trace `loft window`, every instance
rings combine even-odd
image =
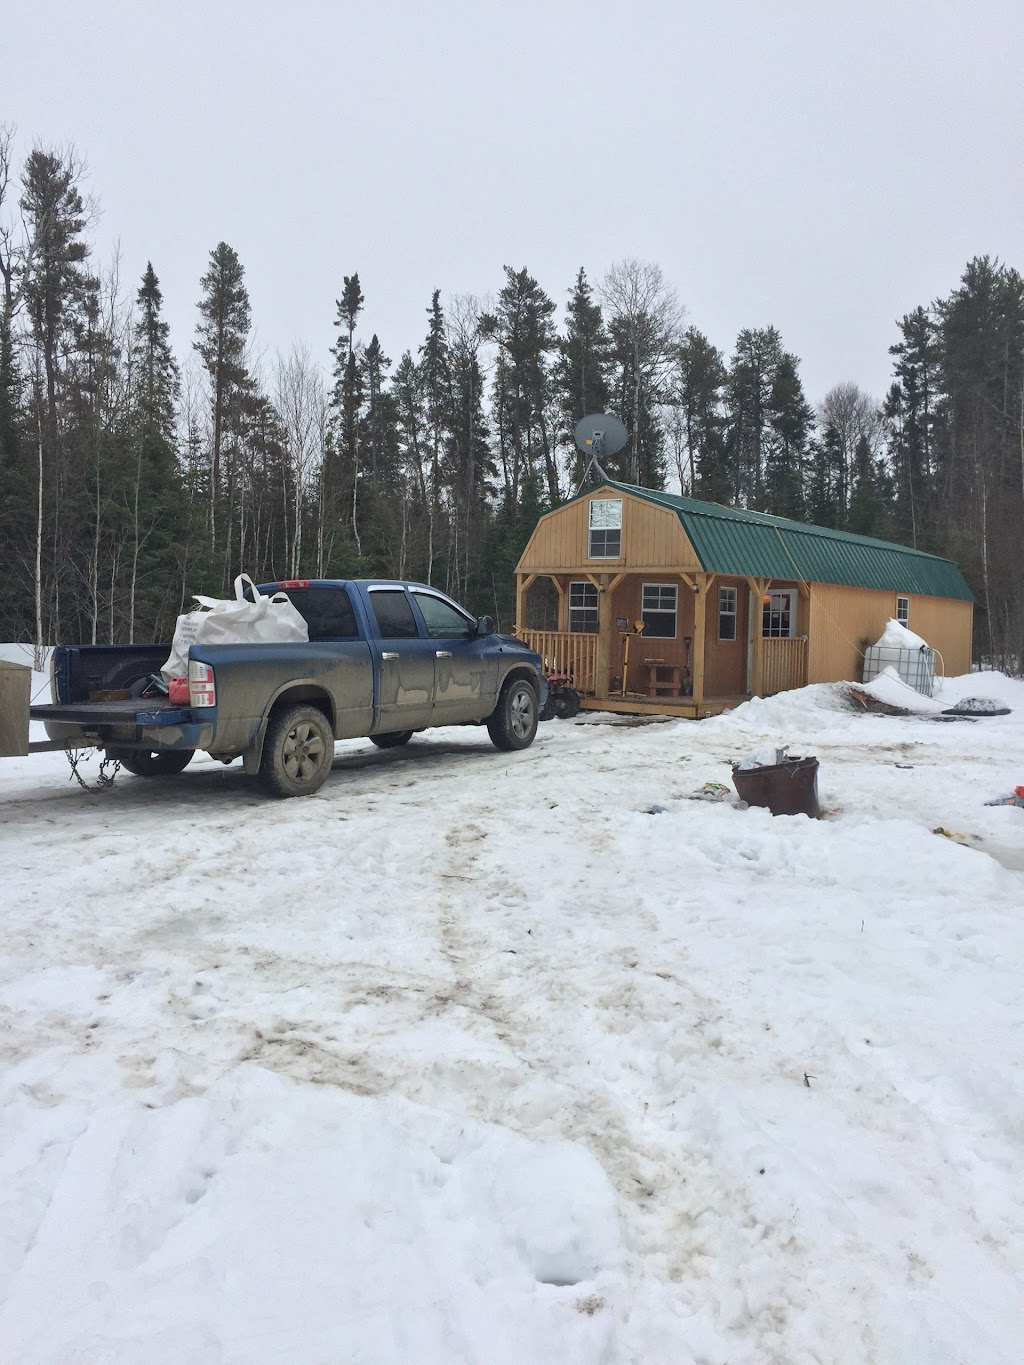
[[[671,639],[676,638],[677,594],[677,587],[673,585],[655,584],[644,584],[642,590],[642,613],[644,624],[643,635],[647,637]]]
[[[902,625],[907,626],[909,622],[910,598],[905,596],[897,596],[896,601],[896,619]]]
[[[569,589],[569,633],[598,633],[598,590],[591,582],[570,582]]]
[[[735,641],[737,637],[737,605],[738,599],[737,588],[732,586],[721,586],[719,590],[719,618],[718,637],[720,641]]]
[[[764,638],[789,638],[795,635],[796,621],[796,602],[797,592],[793,589],[777,589],[766,593],[763,598],[762,633]]]
[[[615,559],[621,556],[622,499],[592,499],[589,504],[589,536],[588,559]]]

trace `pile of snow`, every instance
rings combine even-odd
[[[927,642],[920,636],[895,619],[890,619],[882,635],[876,643],[875,647],[882,648],[909,649],[917,649],[928,648]]]
[[[942,701],[998,696],[1014,714],[949,725],[852,712],[847,685],[821,685],[753,702],[712,720],[632,728],[549,722],[527,752],[499,754],[478,729],[434,730],[391,752],[357,740],[337,744],[334,775],[313,799],[265,801],[241,771],[199,756],[180,777],[148,780],[125,775],[96,795],[70,783],[63,754],[0,761],[0,853],[4,870],[0,1098],[0,1355],[25,1365],[56,1361],[441,1362],[840,1362],[856,1365],[1018,1360],[1024,1332],[1024,1090],[1018,1056],[1024,1028],[1024,810],[983,803],[1024,783],[1024,683],[991,673],[946,681]],[[743,756],[786,746],[818,756],[823,821],[695,798]]]
[[[870,682],[861,685],[858,690],[884,703],[912,712],[923,714],[940,714],[945,708],[946,703],[925,696],[903,680],[892,665],[888,665]]]

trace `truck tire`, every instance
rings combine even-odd
[[[531,745],[536,734],[539,716],[538,695],[532,684],[525,677],[507,681],[499,696],[498,703],[487,723],[488,734],[496,747],[504,751],[513,751],[525,749]]]
[[[135,775],[146,777],[173,775],[182,772],[194,756],[194,750],[173,750],[149,751],[114,747],[106,750],[107,758],[118,762],[122,768]]]
[[[383,749],[389,749],[403,746],[411,740],[414,731],[409,730],[369,736],[371,743]]]
[[[334,754],[334,738],[330,724],[322,711],[309,705],[297,705],[281,711],[272,717],[265,738],[259,773],[260,783],[269,794],[282,798],[310,795],[318,791],[331,771]]]

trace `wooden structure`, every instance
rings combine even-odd
[[[971,660],[972,596],[958,568],[951,561],[890,543],[605,480],[540,518],[517,567],[517,635],[543,656],[550,671],[570,674],[589,709],[701,717],[727,710],[754,695],[765,696],[812,682],[860,681],[863,650],[879,638],[890,618],[901,620],[939,652],[947,674],[967,673]],[[554,585],[547,621],[538,622],[541,581]]]

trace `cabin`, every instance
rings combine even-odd
[[[861,679],[863,654],[894,617],[927,640],[940,656],[941,671],[954,676],[970,670],[973,597],[961,572],[953,561],[889,542],[606,480],[541,517],[517,565],[517,635],[544,657],[548,671],[569,674],[587,709],[700,717],[725,711],[754,696],[766,696],[811,683]]]

